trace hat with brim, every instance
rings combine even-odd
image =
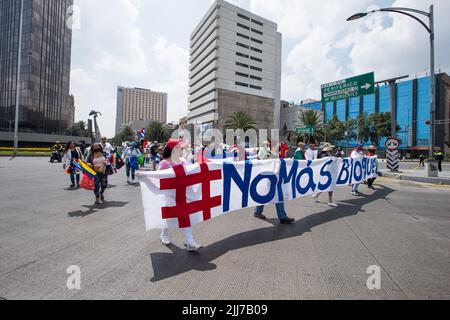
[[[172,150],[177,146],[179,145],[182,146],[183,144],[183,140],[175,139],[170,139],[167,144],[166,146]]]
[[[336,148],[333,146],[329,146],[325,147],[322,151],[325,152],[329,152],[334,150]]]
[[[376,147],[372,145],[373,146],[370,146],[366,149],[369,150],[377,150],[377,148]]]

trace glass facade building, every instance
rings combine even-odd
[[[428,150],[431,144],[430,139],[430,126],[425,123],[430,120],[430,81],[429,77],[423,77],[421,78],[395,83],[377,86],[375,94],[366,96],[341,100],[323,104],[323,110],[325,114],[325,123],[331,120],[335,114],[339,120],[344,121],[347,119],[357,119],[360,114],[365,114],[369,115],[378,112],[390,112],[394,111],[395,117],[395,121],[398,126],[397,137],[401,142],[400,150],[407,151],[421,151]],[[448,84],[450,79],[447,74],[443,73],[436,76],[436,119],[439,120],[449,119],[448,110],[449,90]],[[436,128],[436,146],[443,146],[450,140],[446,137],[447,127],[438,125]],[[385,138],[380,141],[379,149],[384,150]],[[357,141],[351,141],[351,148]],[[391,100],[392,93],[396,96]],[[390,106],[393,101],[395,106]]]
[[[14,128],[19,40],[20,20],[20,13],[23,8],[23,21],[20,78],[19,131],[31,133],[50,134],[62,134],[71,124],[71,111],[69,94],[72,32],[67,23],[68,12],[74,0],[24,0],[24,5],[22,9],[20,0],[0,0],[0,131],[10,131]]]

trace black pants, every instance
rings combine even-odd
[[[376,178],[370,178],[372,179],[368,179],[368,187],[372,187],[374,182],[375,182]]]
[[[442,160],[438,160],[438,168],[439,172],[442,172]]]

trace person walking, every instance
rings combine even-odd
[[[291,218],[288,217],[286,211],[285,212],[285,207],[283,202],[275,204],[278,218],[280,220],[280,224],[294,224],[295,220]],[[263,147],[259,150],[258,156],[259,160],[266,160],[271,158],[272,154],[270,150],[271,150],[271,146],[269,141],[267,141],[263,143]],[[262,220],[266,220],[266,216],[263,214],[265,205],[260,205],[262,206],[257,206],[254,215],[254,217]]]
[[[170,139],[165,147],[163,151],[163,159],[159,166],[158,171],[170,169],[179,166],[184,166],[188,165],[187,161],[182,157],[182,153],[184,148],[183,141],[181,140]],[[202,246],[195,241],[191,227],[181,229],[185,239],[184,245],[188,252],[194,252],[199,250]],[[163,244],[167,246],[171,244],[168,228],[162,228],[160,239]]]
[[[311,143],[308,149],[306,150],[305,155],[306,160],[313,161],[318,159],[318,151],[314,143]]]
[[[374,146],[370,146],[369,148],[368,146],[368,151],[367,155],[368,157],[372,157],[376,156],[376,152],[377,148]],[[375,190],[374,186],[373,188],[373,183],[375,182],[376,178],[371,178],[367,180],[367,185],[369,189]]]
[[[364,156],[363,148],[362,144],[358,142],[355,146],[355,149],[352,151],[351,156],[352,159],[358,159]],[[361,194],[358,190],[360,183],[354,183],[352,186],[352,190],[351,194],[355,196],[361,195]]]
[[[420,166],[425,167],[425,163],[426,157],[425,155],[421,153],[419,156],[419,168]]]
[[[335,160],[335,155],[334,153],[335,147],[330,144],[325,144],[320,157],[321,158],[330,158],[334,160]],[[328,202],[328,206],[333,207],[338,207],[338,203],[337,205],[333,200],[333,191],[329,191],[328,194],[329,201]],[[319,198],[321,194],[322,193],[317,193],[317,194],[313,196],[313,198],[316,202],[320,202]]]
[[[126,165],[126,169],[127,181],[130,184],[135,184],[135,172],[139,169],[139,165],[137,161],[137,158],[142,154],[137,146],[136,142],[132,142],[127,150],[122,154],[122,158]]]
[[[442,163],[444,159],[444,155],[439,147],[437,147],[435,152],[434,153],[434,157],[437,162],[438,160],[438,171],[441,172],[442,172]]]
[[[96,199],[95,204],[96,205],[100,204],[101,202],[105,202],[104,194],[106,189],[107,189],[108,183],[107,166],[109,162],[108,159],[108,153],[104,152],[104,150],[101,144],[95,144],[92,149],[90,156],[87,160],[87,164],[97,173],[94,179],[94,183],[95,187],[94,194]]]
[[[75,168],[74,162],[79,160],[83,161],[83,154],[82,150],[78,147],[74,141],[70,141],[67,145],[64,151],[63,162],[64,162],[63,166],[64,170],[68,169],[67,170],[70,176],[71,183],[70,187],[72,188],[76,185],[78,189],[80,186],[80,172]]]
[[[301,142],[298,144],[298,148],[295,152],[294,157],[295,160],[306,160],[305,153],[305,144]]]

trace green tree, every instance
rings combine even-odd
[[[371,123],[371,122],[368,115],[366,114],[360,114],[356,120],[357,124],[357,137],[359,141],[363,144],[370,141]]]
[[[146,134],[146,139],[150,141],[154,141],[163,142],[167,141],[170,138],[171,134],[170,130],[167,127],[164,123],[156,121],[154,121],[148,126]]]
[[[318,144],[324,136],[324,128],[323,119],[321,115],[317,111],[313,110],[301,110],[300,112],[299,119],[300,125],[304,127],[313,127],[316,129],[314,134],[297,134],[297,140],[310,143],[314,142]]]
[[[389,137],[392,135],[391,118],[391,113],[375,113],[369,116],[367,120],[369,124],[369,137],[372,144],[378,146],[381,139]],[[397,130],[400,128],[397,126]]]
[[[74,123],[72,127],[66,130],[66,135],[70,136],[81,137],[88,137],[88,134],[87,125],[85,121],[80,121],[76,123]]]
[[[251,115],[244,111],[240,111],[231,115],[227,121],[226,121],[224,126],[223,128],[224,132],[230,129],[234,130],[238,130],[240,129],[244,131],[245,132],[252,129],[257,131],[257,124],[256,122]]]
[[[341,122],[335,114],[334,117],[327,123],[325,128],[326,136],[327,140],[328,140],[333,143],[336,143],[340,141],[345,139],[345,132],[346,130],[345,125],[342,121]]]
[[[122,142],[130,141],[134,141],[134,133],[131,127],[130,126],[126,126],[122,131],[120,134],[120,138],[122,144]]]

